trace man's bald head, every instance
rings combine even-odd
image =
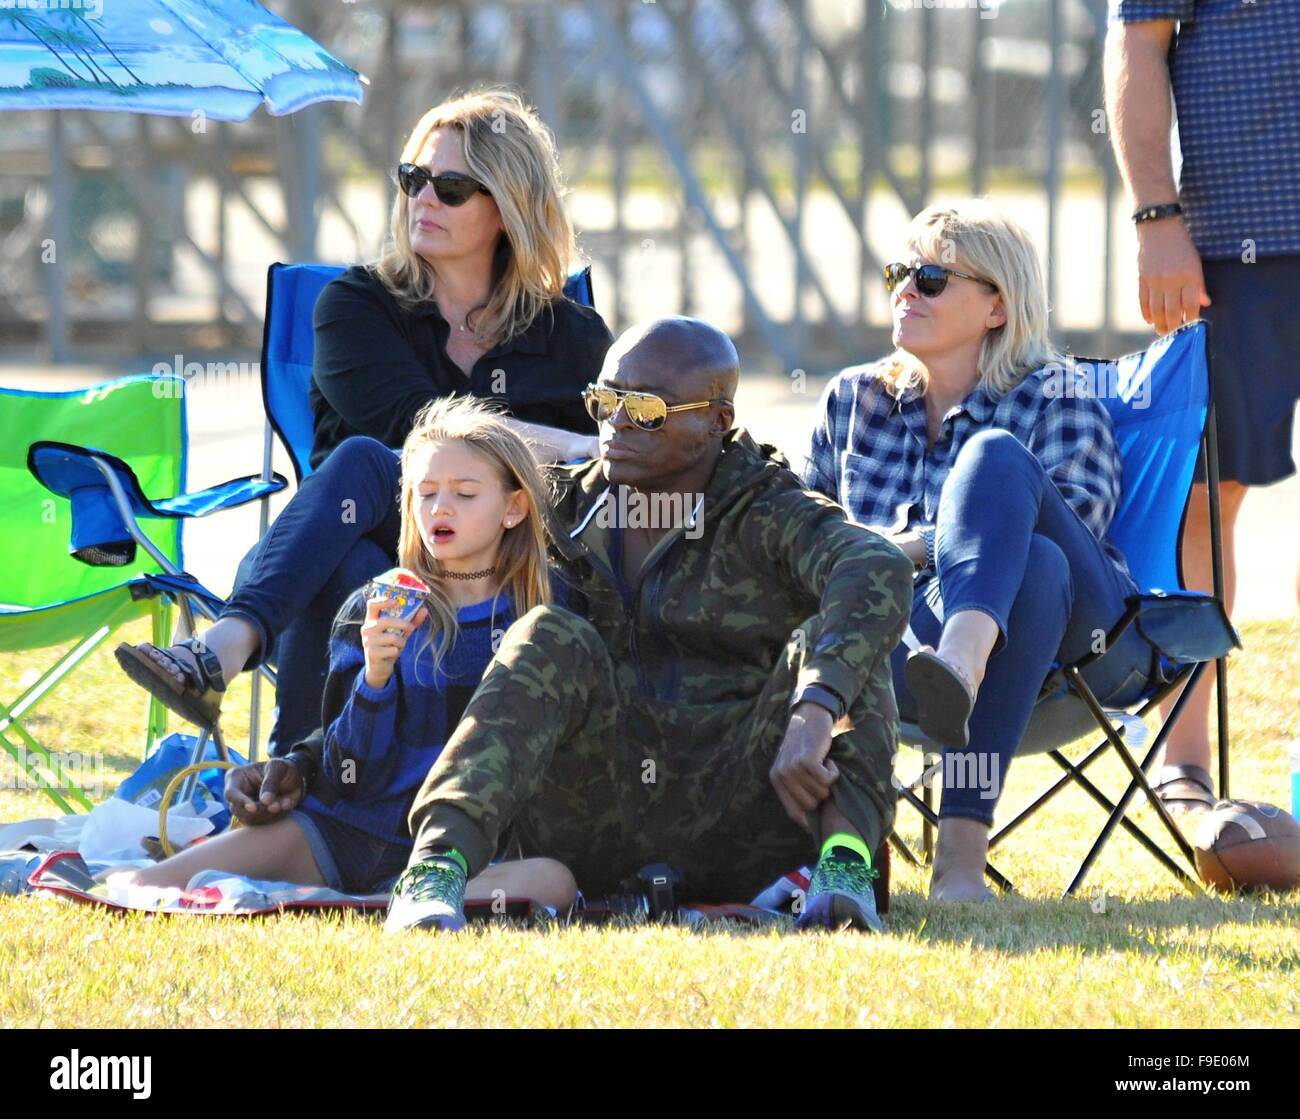
[[[663,389],[672,388],[685,399],[719,398],[733,400],[738,386],[739,360],[734,345],[724,332],[704,321],[682,316],[669,316],[631,327],[614,342],[606,358],[607,368],[616,368],[626,357],[640,371],[654,369],[664,378]]]
[[[600,442],[606,480],[650,490],[700,491],[708,480],[734,418],[733,400],[738,384],[738,354],[727,335],[710,324],[688,317],[667,317],[630,328],[619,337],[607,353],[599,382],[625,392],[641,392],[659,396],[670,406],[689,404],[698,406],[669,413],[662,427],[654,431],[639,430],[622,407],[600,426]]]

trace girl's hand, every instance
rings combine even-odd
[[[360,630],[365,662],[364,682],[376,691],[384,688],[394,672],[397,659],[411,634],[427,618],[427,607],[422,605],[410,620],[381,616],[381,611],[396,606],[396,600],[388,597],[367,600],[366,619]]]

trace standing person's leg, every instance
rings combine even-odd
[[[210,722],[226,685],[238,672],[256,664],[268,654],[279,634],[310,604],[359,542],[368,539],[390,554],[395,550],[401,520],[397,506],[401,468],[397,454],[372,438],[356,437],[344,441],[304,482],[243,566],[247,574],[216,621],[197,642],[220,662],[216,680],[208,669],[199,672],[194,651],[180,644],[161,651],[146,643],[136,647],[119,645],[118,660],[131,677],[174,710],[193,719],[198,696]]]
[[[932,617],[943,617],[937,657],[921,658],[929,669],[918,673],[912,660],[904,673],[926,732],[927,706],[950,706],[938,723],[968,731],[972,757],[945,759],[945,772],[984,774],[996,756],[998,793],[1053,660],[1072,661],[1084,656],[1121,616],[1133,584],[1116,569],[1105,550],[1057,491],[1035,457],[1007,432],[993,431],[976,436],[963,450],[946,483],[941,499],[936,544],[938,599],[930,604]],[[960,787],[945,786],[931,897],[964,901],[987,896],[982,876],[994,802],[982,780],[963,780]],[[1151,651],[1134,631],[1097,666],[1090,682],[1103,698],[1127,690],[1150,669]],[[954,689],[932,687],[936,675],[950,667],[973,685],[963,704],[949,702]],[[950,733],[944,746],[961,747],[960,733]],[[949,640],[958,620],[966,622],[958,640]],[[916,608],[914,625],[928,625],[923,610]]]
[[[1300,256],[1263,259],[1247,264],[1237,260],[1204,261],[1205,286],[1212,302],[1201,314],[1209,323],[1210,363],[1220,466],[1220,508],[1225,607],[1231,615],[1236,602],[1236,524],[1248,487],[1272,484],[1296,473],[1292,453],[1293,418],[1300,393],[1300,329],[1294,310],[1294,294],[1300,287]],[[1165,767],[1194,767],[1191,775],[1179,775],[1177,770],[1156,774],[1161,796],[1173,811],[1199,811],[1213,803],[1215,790],[1211,769],[1212,746],[1210,716],[1215,676],[1205,672],[1165,745]],[[1194,489],[1182,540],[1183,572],[1189,589],[1209,592],[1213,590],[1207,487],[1199,483]]]

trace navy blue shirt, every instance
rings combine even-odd
[[[1300,254],[1300,3],[1295,0],[1112,0],[1112,19],[1121,22],[1178,21],[1169,62],[1183,160],[1178,192],[1192,239],[1203,259],[1245,259]]]

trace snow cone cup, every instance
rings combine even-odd
[[[403,568],[395,568],[372,579],[366,586],[366,599],[387,598],[394,600],[394,605],[380,613],[385,617],[395,617],[405,620],[411,619],[425,602],[430,589],[421,579]],[[401,630],[389,630],[396,635],[401,635]]]

